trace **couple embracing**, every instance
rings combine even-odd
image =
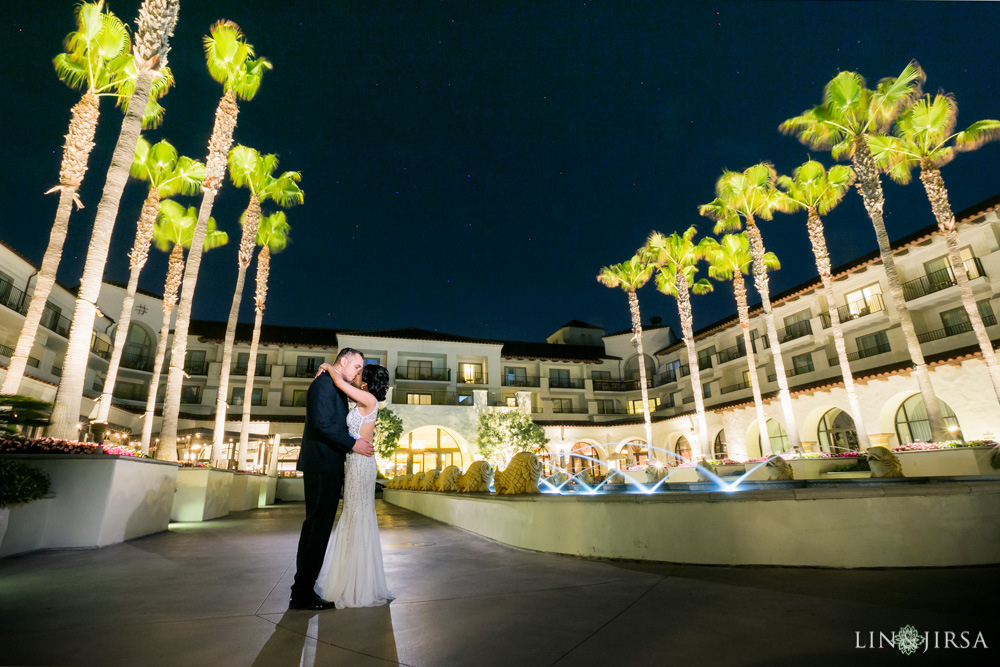
[[[306,417],[297,469],[303,472],[306,515],[301,531],[296,561],[297,569],[290,597],[290,609],[320,610],[329,608],[368,607],[381,605],[393,599],[386,586],[374,501],[375,482],[377,471],[372,442],[379,401],[384,400],[389,384],[389,373],[383,366],[365,365],[363,354],[351,348],[343,348],[332,365],[324,363],[308,390]],[[335,530],[333,529],[342,487],[344,491],[344,506]],[[348,411],[348,400],[355,402],[355,407]]]

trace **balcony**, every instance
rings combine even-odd
[[[540,387],[540,376],[529,376],[503,375],[501,382],[502,386],[509,387]]]
[[[626,408],[618,406],[612,407],[604,407],[598,406],[596,414],[601,415],[620,415],[629,414]]]
[[[306,397],[307,396],[303,395],[298,398],[282,398],[280,402],[280,407],[296,407],[305,408],[307,402]]]
[[[887,343],[882,343],[876,346],[859,350],[848,354],[848,361],[856,361],[860,359],[874,356],[891,351],[891,346]],[[839,364],[838,357],[834,356],[828,359],[830,367]]]
[[[450,381],[451,377],[451,372],[449,368],[432,368],[424,367],[396,366],[395,380],[428,381]]]
[[[117,384],[114,389],[112,394],[113,398],[132,401],[147,401],[149,391],[148,388],[142,385],[128,383],[126,384]]]
[[[720,365],[727,363],[734,360],[742,358],[746,356],[746,351],[745,346],[735,346],[721,351],[717,353],[718,360]]]
[[[198,393],[188,392],[182,392],[180,404],[195,405],[201,404],[201,392],[199,391]]]
[[[953,269],[949,267],[933,272],[919,278],[903,283],[902,287],[905,301],[909,301],[932,293],[946,289],[957,284]],[[970,281],[985,275],[982,265],[979,258],[974,257],[963,262]]]
[[[653,377],[653,386],[656,387],[660,386],[677,381],[677,371],[673,368],[668,368],[667,370]]]
[[[466,406],[470,407],[474,405],[473,396],[450,391],[439,390],[435,391],[405,391],[397,387],[392,393],[392,403],[398,405],[427,406],[431,405],[442,406]]]
[[[208,374],[208,362],[204,361],[185,361],[184,372],[190,376],[204,376]]]
[[[457,384],[473,384],[480,385],[487,384],[487,374],[483,373],[481,374],[461,374],[457,376],[456,381]]]
[[[151,372],[153,369],[155,359],[151,356],[141,354],[135,351],[126,350],[122,352],[121,363],[122,367],[140,371]]]
[[[777,335],[780,343],[784,344],[790,341],[813,334],[810,320],[803,320],[792,324],[784,328],[777,331]]]
[[[95,331],[92,335],[91,345],[90,349],[92,353],[106,360],[109,360],[111,355],[111,343],[98,338]]]
[[[318,367],[313,368],[308,366],[286,365],[284,368],[284,378],[305,378],[312,379],[318,371]],[[244,375],[247,373],[244,369]]]
[[[594,391],[638,391],[641,387],[641,381],[637,379],[633,380],[593,380],[593,387]],[[654,385],[652,381],[647,378],[647,388],[652,388]]]
[[[40,322],[41,326],[65,338],[68,338],[71,326],[71,320],[56,311],[48,304],[46,304]]]
[[[811,360],[808,364],[800,365],[802,366],[795,367],[787,371],[787,377],[793,377],[799,375],[813,372],[815,369],[814,365]],[[834,357],[834,363],[838,363],[836,357]]]
[[[231,375],[236,376],[246,376],[250,365],[247,363],[236,362],[232,364],[231,371]],[[259,363],[255,368],[254,377],[268,377],[271,375],[272,365],[268,364],[261,365]],[[309,375],[310,378],[315,375],[315,371],[312,371]]]
[[[550,377],[549,384],[550,389],[554,388],[559,389],[585,389],[585,380],[581,378],[568,378]]]
[[[22,315],[27,313],[29,299],[23,291],[13,286],[12,283],[6,280],[0,279],[0,304]]]
[[[881,294],[874,294],[869,297],[852,302],[838,308],[837,310],[840,322],[843,323],[876,313],[884,311],[885,307]],[[831,327],[831,319],[829,313],[820,313],[821,321],[824,329]]]
[[[552,414],[588,414],[588,407],[566,406],[559,406],[553,405],[552,410]]]
[[[971,322],[966,321],[958,324],[948,326],[944,328],[924,333],[917,336],[919,343],[925,343],[973,331]],[[982,318],[984,326],[992,326],[997,324],[996,316],[992,315]]]
[[[13,355],[14,349],[8,346],[4,345],[0,345],[0,356],[7,357],[9,360]]]
[[[727,386],[720,389],[721,393],[725,394],[750,388],[751,386],[749,382],[743,382],[736,384]]]
[[[240,407],[244,405],[244,396],[234,396],[229,403],[229,407]],[[251,396],[250,406],[260,406],[265,405],[265,401],[263,395],[259,396]]]

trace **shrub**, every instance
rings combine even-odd
[[[41,498],[49,491],[50,481],[46,473],[38,469],[25,464],[0,457],[0,508],[29,502]]]

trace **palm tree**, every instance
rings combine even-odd
[[[1000,400],[1000,370],[993,345],[982,321],[959,248],[956,222],[950,203],[950,199],[940,170],[957,156],[958,152],[975,150],[985,142],[1000,138],[1000,120],[983,120],[975,122],[964,131],[954,132],[957,121],[958,106],[953,96],[939,92],[933,99],[928,95],[920,99],[897,119],[893,136],[874,135],[868,136],[868,144],[877,163],[886,168],[889,175],[896,182],[906,185],[910,181],[912,167],[919,165],[920,176],[940,231],[945,238],[949,259],[970,324],[976,335],[996,393]]]
[[[289,241],[290,226],[283,211],[279,211],[261,218],[256,237],[256,243],[261,246],[257,259],[256,291],[255,298],[255,321],[251,341],[244,394],[239,451],[236,468],[240,469],[245,462],[248,446],[250,417],[257,353],[263,316],[267,294],[271,255],[283,251]]]
[[[750,273],[753,258],[747,233],[743,232],[738,234],[725,234],[720,241],[713,243],[706,254],[706,258],[709,263],[709,276],[716,280],[732,280],[738,312],[749,369],[749,376],[758,422],[762,453],[771,453],[769,436],[757,371],[753,341],[750,331],[750,324],[746,285],[743,276]],[[768,271],[780,269],[780,264],[773,252],[767,252],[764,256],[763,264]]]
[[[198,214],[194,207],[187,208],[172,200],[166,199],[161,202],[152,237],[153,244],[162,251],[170,250],[163,295],[163,313],[156,354],[153,365],[142,432],[142,451],[148,452],[150,444],[160,377],[166,352],[171,320],[184,268],[183,250],[192,244]],[[229,238],[225,232],[216,230],[214,219],[209,219],[203,250],[209,250],[226,244]],[[176,460],[176,443],[172,441],[169,445],[162,443],[157,452],[164,449],[172,450],[166,460]]]
[[[50,435],[68,439],[76,436],[96,311],[96,301],[99,294],[121,196],[132,163],[153,81],[164,76],[170,37],[177,19],[179,0],[143,0],[139,13],[133,51],[136,74],[119,136],[108,171],[102,197],[97,209],[83,274],[77,295],[62,378],[58,388],[51,418]]]
[[[261,155],[257,150],[237,144],[229,153],[229,168],[230,178],[235,186],[248,188],[250,192],[249,204],[241,219],[242,233],[238,257],[237,280],[225,336],[216,407],[215,424],[213,439],[213,461],[222,460],[223,452],[228,390],[236,328],[247,269],[253,256],[261,210],[260,205],[262,201],[271,200],[284,207],[302,203],[304,194],[297,184],[302,176],[297,172],[285,172],[277,176],[273,173],[278,164],[277,155]]]
[[[77,193],[85,175],[99,116],[99,97],[115,97],[119,105],[127,105],[127,91],[131,68],[130,41],[127,30],[123,23],[109,11],[102,11],[104,2],[79,4],[76,10],[77,30],[69,34],[65,41],[66,52],[53,59],[58,78],[75,90],[84,91],[80,101],[71,109],[71,120],[63,149],[59,184],[47,191],[60,193],[54,222],[22,327],[0,394],[13,394],[17,393],[57,271],[74,202],[78,208],[84,207]],[[159,106],[155,96],[164,94],[171,81],[168,75],[161,78],[162,84],[150,97],[144,122],[151,127],[157,124]]]
[[[207,65],[210,75],[223,85],[224,92],[216,110],[213,131],[208,145],[207,174],[202,187],[203,195],[191,250],[187,259],[179,303],[163,410],[161,441],[175,441],[184,371],[183,366],[187,344],[187,335],[201,260],[201,250],[215,198],[224,180],[228,156],[239,111],[236,99],[251,100],[258,92],[264,70],[273,67],[265,58],[255,58],[253,46],[245,42],[243,34],[235,23],[223,20],[215,23],[210,30],[210,35],[204,38]]]
[[[779,388],[779,398],[785,418],[790,447],[794,450],[801,450],[801,443],[792,406],[788,384],[770,300],[768,270],[765,258],[766,253],[756,219],[771,220],[773,211],[781,209],[785,204],[784,194],[775,187],[777,175],[771,163],[761,162],[740,173],[725,171],[716,184],[717,198],[708,204],[699,207],[699,213],[717,221],[715,229],[716,234],[728,231],[739,231],[744,222],[753,256],[754,285],[760,295]],[[767,427],[763,424],[761,430]]]
[[[822,164],[810,159],[794,170],[792,176],[780,176],[777,183],[787,194],[789,212],[801,209],[807,210],[807,227],[819,275],[824,289],[834,341],[850,409],[853,417],[858,440],[863,451],[869,448],[868,436],[856,392],[838,312],[835,303],[831,266],[821,215],[826,215],[838,205],[848,191],[855,178],[853,170],[845,165],[835,165],[828,172]]]
[[[712,291],[712,285],[705,279],[696,280],[697,264],[705,255],[711,244],[711,239],[703,239],[696,245],[693,240],[697,231],[695,226],[691,226],[680,236],[676,232],[668,236],[653,231],[639,254],[645,261],[659,267],[655,279],[657,290],[676,299],[683,338],[687,351],[699,431],[698,442],[701,456],[708,456],[708,434],[698,356],[693,331],[693,317],[689,293],[704,294]]]
[[[204,164],[185,156],[179,156],[173,146],[164,140],[152,146],[140,136],[130,174],[132,178],[149,183],[149,191],[142,207],[132,250],[129,254],[130,274],[120,314],[96,420],[100,423],[107,423],[112,401],[112,396],[123,352],[127,341],[133,306],[140,273],[146,262],[156,220],[160,210],[161,198],[171,197],[178,194],[191,196],[197,193],[205,174]]]
[[[884,196],[880,179],[880,171],[868,145],[868,136],[887,133],[896,117],[920,97],[925,74],[914,60],[897,77],[881,80],[875,90],[868,89],[864,78],[856,72],[840,72],[824,87],[822,104],[785,121],[778,127],[783,133],[795,135],[801,142],[815,149],[830,150],[834,159],[850,158],[857,180],[856,184],[874,228],[887,281],[928,416],[933,439],[939,441],[947,439],[948,434],[904,297],[883,218]]]
[[[640,382],[645,431],[648,450],[652,455],[653,447],[646,372],[646,363],[642,343],[642,329],[638,298],[636,292],[647,283],[652,276],[655,267],[646,263],[639,256],[634,256],[624,262],[601,268],[597,278],[598,282],[610,288],[621,287],[627,294],[633,330],[633,343],[636,347],[639,361]]]

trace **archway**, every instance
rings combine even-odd
[[[767,422],[768,435],[770,443],[770,452],[765,452],[761,441],[759,424],[756,420],[748,431],[747,441],[748,458],[761,458],[776,454],[787,453],[789,449],[787,433],[782,425],[776,420],[768,417]]]
[[[623,373],[624,379],[628,381],[640,379],[639,365],[640,361],[638,355],[634,355],[626,361],[623,367]],[[654,359],[648,355],[643,355],[645,360],[647,381],[651,382],[655,374],[656,365]]]
[[[546,446],[534,444],[530,450],[535,454],[542,467],[542,477],[548,477],[554,474],[552,455]]]
[[[713,443],[713,458],[716,460],[720,460],[728,458],[728,451],[726,443],[725,429],[721,429],[716,436]]]
[[[675,443],[673,450],[674,456],[671,465],[681,465],[687,463],[692,462],[692,452],[690,443],[686,437],[681,435]]]
[[[621,445],[616,453],[621,456],[621,463],[619,467],[622,469],[638,469],[645,468],[649,463],[649,449],[644,441],[640,439],[631,439]]]
[[[465,463],[459,440],[451,431],[439,426],[427,425],[412,430],[400,438],[400,445],[393,455],[393,466],[397,474],[410,474],[440,470],[453,465],[463,468]]]
[[[922,395],[917,393],[904,400],[896,412],[895,419],[895,430],[899,444],[905,444],[913,442],[932,442],[932,436],[925,405]],[[963,440],[962,432],[957,417],[952,409],[939,397],[938,401],[943,419],[951,437],[957,440]]]
[[[582,441],[574,444],[571,448],[567,468],[570,475],[581,473],[589,469],[597,477],[600,473],[600,452],[591,442]]]
[[[850,414],[839,408],[832,408],[824,413],[819,421],[817,429],[817,441],[822,452],[837,453],[852,451],[861,451],[854,421]]]

